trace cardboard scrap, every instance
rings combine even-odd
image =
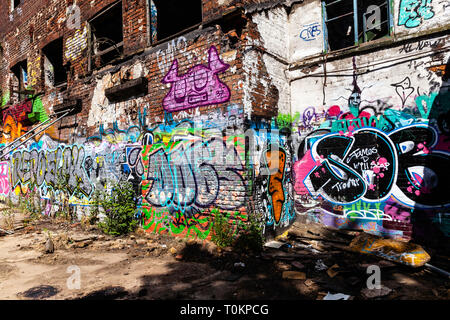
[[[315,284],[314,283],[312,280],[308,279],[304,282],[306,286],[310,287]]]
[[[304,272],[290,271],[285,271],[284,273],[283,271],[282,278],[285,279],[303,280],[307,279],[306,278],[306,274]]]
[[[339,265],[336,264],[334,265],[327,270],[327,273],[330,278],[332,278],[336,276],[339,272],[339,271],[334,270],[339,268]]]
[[[391,239],[387,239],[366,233],[362,233],[353,239],[349,246],[352,251],[379,256],[379,257],[414,267],[421,267],[431,259],[430,255],[419,245],[415,244]]]
[[[348,300],[350,297],[350,295],[346,295],[341,293],[333,294],[329,293],[322,299],[325,300]]]

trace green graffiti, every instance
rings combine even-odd
[[[159,233],[168,232],[174,236],[185,234],[185,238],[193,237],[203,240],[207,239],[209,237],[214,226],[214,222],[211,217],[216,215],[220,211],[217,209],[212,209],[210,214],[205,210],[202,211],[189,217],[184,214],[179,212],[173,213],[163,210],[158,211],[153,208],[143,208],[143,216],[142,225],[144,230],[153,230],[154,233]],[[246,230],[247,226],[248,218],[246,214],[238,211],[233,212],[224,212],[223,215],[227,219],[231,229],[233,230],[233,237],[238,235],[241,230]]]
[[[0,107],[2,107],[6,105],[10,100],[10,94],[11,93],[7,92],[1,97],[1,102]]]
[[[203,240],[207,238],[211,232],[212,224],[210,221],[210,217],[207,216],[205,210],[193,215],[188,218],[183,214],[179,212],[174,213],[170,213],[167,211],[158,211],[153,208],[148,209],[144,207],[143,211],[144,213],[142,226],[144,230],[152,230],[156,233],[168,232],[174,236],[178,236],[184,233],[186,238],[195,237]],[[207,226],[206,229],[201,226]]]
[[[279,114],[277,118],[277,124],[279,128],[279,129],[286,128],[291,128],[299,121],[300,117],[300,113],[298,112],[297,111],[294,115],[288,114]]]
[[[438,94],[437,93],[433,93],[429,96],[423,96],[425,95],[420,96],[415,99],[416,104],[423,119],[428,119],[434,101]]]
[[[332,123],[331,131],[334,132],[344,131],[345,132],[349,130],[349,127],[353,127],[354,129],[371,126],[381,130],[392,127],[389,122],[384,116],[371,116],[369,119],[365,117],[358,118],[354,119],[341,120],[337,120]]]
[[[47,113],[43,105],[42,101],[39,97],[33,100],[32,112],[28,114],[28,117],[31,121],[36,122],[42,122],[40,123],[47,121],[49,118]]]

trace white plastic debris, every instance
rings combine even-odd
[[[236,262],[238,263],[234,263],[234,267],[240,267],[245,268],[245,264],[241,262]]]
[[[329,291],[328,294],[322,299],[325,300],[348,300],[350,297],[350,295],[342,294],[343,293],[331,294]]]
[[[268,247],[278,249],[282,246],[284,245],[284,243],[279,241],[273,240],[274,241],[270,241],[264,244],[266,245],[263,246]]]
[[[318,271],[323,271],[328,269],[328,268],[321,259],[319,259],[316,261],[315,270]]]
[[[299,248],[305,249],[315,254],[319,253],[321,252],[317,250],[313,248],[312,249],[312,245],[307,245],[296,243],[294,246],[294,247]]]

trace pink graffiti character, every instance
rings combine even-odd
[[[195,108],[201,106],[224,103],[230,100],[231,92],[227,85],[219,79],[218,74],[225,72],[230,66],[222,61],[219,56],[216,48],[212,46],[209,51],[209,57],[208,66],[199,64],[192,68],[185,74],[181,76],[178,75],[178,59],[174,61],[169,71],[162,81],[164,84],[170,83],[172,84],[169,92],[163,100],[163,107],[166,112],[171,112]]]

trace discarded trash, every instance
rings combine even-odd
[[[342,294],[343,293],[332,294],[328,292],[328,294],[322,299],[325,300],[348,300],[350,297],[350,295]]]
[[[386,239],[366,233],[362,233],[354,238],[349,246],[352,251],[375,255],[386,259],[408,265],[414,267],[418,267],[422,266],[431,259],[428,253],[419,245],[414,244],[391,239]]]
[[[45,245],[45,252],[48,253],[53,253],[54,251],[54,246],[53,242],[49,237]]]
[[[304,272],[290,271],[286,271],[282,273],[282,278],[285,279],[303,280],[307,279],[306,278],[306,274]]]
[[[276,237],[275,236],[275,240],[281,240],[286,241],[288,239],[289,231],[287,231],[282,234]]]
[[[425,263],[425,267],[426,267],[448,278],[450,278],[450,273],[444,270],[431,265],[427,263]]]
[[[308,279],[303,283],[307,286],[310,287],[315,283],[311,280],[309,279]]]
[[[281,247],[281,249],[287,249],[292,248],[292,245],[288,243],[284,243]]]
[[[321,259],[319,259],[316,261],[315,270],[318,271],[323,271],[327,269],[328,269],[328,268]]]
[[[266,243],[265,244],[264,246],[266,247],[279,249],[279,248],[285,244],[285,243],[278,241],[272,240],[274,241],[270,241]]]
[[[238,267],[245,268],[245,264],[241,262],[236,262],[238,263],[234,263],[234,267]]]
[[[291,262],[291,266],[292,265],[297,268],[299,269],[303,269],[305,266],[301,263],[296,261],[292,261],[294,262]]]
[[[336,264],[334,265],[327,270],[327,273],[330,277],[331,278],[335,277],[339,272],[334,269],[339,269],[339,265]]]
[[[310,245],[306,245],[298,243],[295,243],[294,246],[296,248],[300,248],[305,249],[316,254],[319,253],[321,252],[313,248],[312,247],[311,243]]]
[[[380,289],[372,289],[366,288],[362,290],[361,291],[362,296],[363,296],[366,298],[372,298],[381,297],[389,295],[392,291],[392,289],[382,285]]]
[[[8,234],[13,234],[14,232],[13,231],[5,230],[0,228],[0,235],[1,233]]]

